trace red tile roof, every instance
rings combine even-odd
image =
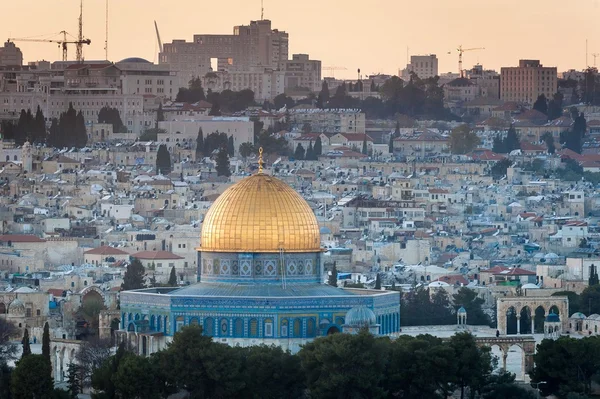
[[[369,136],[365,134],[355,133],[342,133],[340,134],[344,137],[349,141],[364,141],[366,135],[366,140],[369,142],[373,142],[373,139]]]
[[[100,246],[102,247],[95,248],[84,252],[84,255],[127,255],[128,253],[117,248],[112,247],[108,246]]]
[[[45,240],[33,235],[13,234],[7,234],[5,235],[0,235],[0,241],[5,242],[11,241],[13,243],[38,243],[45,242]]]
[[[176,255],[171,252],[167,251],[142,251],[131,255],[131,257],[139,259],[148,260],[171,260],[184,259],[183,257]]]

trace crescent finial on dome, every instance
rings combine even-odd
[[[261,146],[259,149],[259,157],[258,162],[259,166],[258,173],[261,174],[263,173],[263,163],[264,165],[263,158],[263,149]]]

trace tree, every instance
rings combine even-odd
[[[312,132],[312,127],[310,123],[306,122],[302,125],[302,132],[306,134]]]
[[[123,282],[121,287],[123,291],[131,290],[135,290],[145,288],[145,284],[144,280],[145,276],[145,269],[140,260],[134,258],[129,264],[123,278]]]
[[[544,94],[540,94],[535,102],[533,106],[533,109],[538,111],[546,115],[548,114],[548,103],[546,98]]]
[[[376,290],[381,290],[381,277],[379,273],[377,273],[374,288]]]
[[[196,141],[196,160],[197,160],[203,156],[204,152],[204,137],[202,127],[200,127],[198,133]]]
[[[12,373],[11,380],[11,390],[13,399],[50,399],[52,394],[53,386],[53,381],[51,375],[52,372],[50,363],[41,355],[35,355],[31,354],[21,359]]]
[[[314,152],[314,147],[313,149],[312,140],[311,142],[310,140],[309,145],[306,151],[305,158],[307,160],[317,160],[317,158]]]
[[[50,339],[49,324],[46,322],[44,325],[42,341],[42,354],[49,362],[51,361],[50,354]]]
[[[468,332],[454,334],[449,341],[449,345],[454,351],[456,372],[454,378],[461,392],[461,399],[465,398],[465,392],[467,388],[471,391],[471,398],[475,397],[475,392],[480,392],[491,375],[494,365],[492,361],[491,349],[488,347],[479,347],[476,343],[474,337]]]
[[[127,129],[124,125],[120,116],[118,109],[107,106],[102,107],[98,114],[98,123],[107,124],[112,124],[113,128],[113,132],[117,133],[122,132],[127,132]],[[162,113],[162,108],[159,108],[161,111]]]
[[[4,318],[0,318],[0,365],[7,364],[12,361],[16,359],[17,355],[18,347],[11,340],[17,335],[19,331],[15,325],[10,321]]]
[[[313,148],[315,156],[316,157],[318,158],[318,156],[322,155],[322,141],[320,135],[316,138],[315,143],[315,144]]]
[[[554,154],[556,150],[556,148],[554,142],[554,138],[552,134],[553,133],[547,132],[543,134],[541,138],[545,143],[547,147],[547,150],[549,154]]]
[[[565,131],[560,134],[560,138],[561,144],[575,152],[581,153],[583,145],[585,133],[587,128],[587,123],[585,117],[583,113],[578,113],[575,110],[574,121],[573,126],[571,131]]]
[[[227,177],[231,175],[229,156],[227,151],[225,147],[221,147],[217,155],[216,162],[216,171],[218,176],[225,176]]]
[[[507,172],[508,168],[512,165],[512,161],[507,158],[505,158],[499,161],[498,161],[492,166],[491,170],[491,174],[493,178],[497,180],[501,178],[507,174]]]
[[[165,120],[164,113],[162,105],[162,100],[160,104],[159,102],[159,106],[157,110],[156,121],[156,126],[154,127],[158,128],[158,123],[163,121]]]
[[[21,359],[25,358],[27,356],[32,354],[30,346],[30,342],[29,333],[27,328],[25,328],[24,331],[23,337],[21,341],[22,345],[22,355]]]
[[[466,287],[462,287],[457,293],[453,295],[453,303],[457,306],[463,306],[467,312],[469,320],[469,324],[476,325],[489,325],[491,322],[488,315],[482,311],[482,307],[484,300],[478,297],[475,291]]]
[[[76,116],[75,123],[75,132],[74,136],[73,145],[78,148],[82,148],[86,146],[88,138],[87,134],[87,130],[85,124],[85,120],[83,115],[81,111],[79,111]]]
[[[297,160],[303,160],[305,156],[305,151],[303,147],[299,142],[294,153],[294,158]]]
[[[362,154],[367,155],[368,151],[367,140],[367,136],[368,135],[364,134],[362,146]]]
[[[600,312],[600,285],[593,285],[585,288],[580,296],[580,307],[579,311],[581,311],[589,315]]]
[[[156,159],[156,170],[158,174],[167,175],[171,174],[171,159],[169,151],[167,149],[166,145],[161,144],[158,148]]]
[[[149,358],[139,356],[132,354],[126,354],[120,362],[116,373],[113,378],[115,390],[121,398],[144,399],[160,398],[160,383],[161,379],[159,376],[160,370],[153,366]]]
[[[295,104],[294,100],[290,97],[287,96],[283,93],[274,97],[273,102],[275,109],[278,110],[285,108],[288,109],[292,108],[296,105]]]
[[[497,374],[491,375],[486,385],[482,390],[482,399],[503,399],[507,398],[516,399],[535,399],[536,395],[515,384],[515,374],[502,370]]]
[[[212,104],[211,108],[209,112],[209,116],[221,116],[221,112],[220,108],[219,99],[217,98],[215,98],[212,103]]]
[[[249,157],[252,154],[256,152],[255,148],[253,144],[248,142],[246,142],[239,145],[239,154],[245,159]]]
[[[74,363],[69,363],[67,371],[67,383],[68,391],[70,392],[71,398],[76,399],[80,392],[81,382],[79,376],[80,374],[78,365]]]
[[[384,338],[377,338],[364,329],[355,335],[347,334],[334,334],[315,340],[304,345],[298,354],[301,360],[301,364],[306,376],[306,383],[312,397],[319,398],[387,398],[384,388],[385,374],[388,356],[387,356],[389,341]]]
[[[450,308],[450,302],[445,290],[438,290],[431,296],[429,289],[419,287],[406,293],[402,293],[401,310],[401,325],[407,326],[420,325],[446,325],[455,324],[456,320],[452,314]]]
[[[234,140],[232,135],[230,135],[228,139],[227,150],[229,156],[232,157],[234,156],[235,151]]]
[[[450,144],[451,150],[453,154],[466,154],[470,152],[474,149],[480,144],[480,140],[476,133],[472,131],[468,125],[464,124],[457,127],[453,129],[450,135]]]
[[[559,92],[554,94],[552,99],[548,103],[547,115],[549,120],[553,120],[558,118],[562,116],[563,112],[563,94]]]
[[[335,287],[337,287],[338,270],[337,269],[336,262],[334,262],[333,265],[332,269],[328,277],[328,285]]]
[[[388,149],[389,153],[393,155],[394,153],[394,136],[395,135],[391,134],[390,135],[388,146]]]
[[[176,287],[177,285],[177,277],[175,268],[174,265],[171,269],[169,278],[168,283],[168,285],[172,287]]]
[[[78,368],[80,384],[84,386],[90,386],[92,383],[92,377],[95,371],[101,368],[111,356],[112,352],[111,351],[112,346],[110,340],[94,339],[83,341],[75,355],[79,369]]]
[[[91,378],[92,386],[96,391],[103,391],[105,395],[104,397],[108,399],[116,399],[116,390],[113,377],[117,372],[120,364],[127,353],[125,349],[125,342],[121,342],[114,356],[112,356],[105,360],[100,367],[95,369]]]
[[[46,137],[46,127],[45,118],[43,112],[38,104],[37,108],[34,122],[33,123],[31,142],[41,143],[45,143]]]
[[[599,280],[597,269],[597,267],[596,266],[592,264],[590,267],[590,272],[589,281],[588,279],[589,286],[593,286],[598,285],[600,281]]]

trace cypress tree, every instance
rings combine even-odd
[[[305,156],[305,151],[303,147],[299,142],[294,153],[294,158],[297,160],[303,160]]]
[[[34,124],[34,128],[32,133],[31,142],[41,143],[45,142],[46,136],[46,127],[44,115],[39,105],[38,106],[36,112]]]
[[[314,150],[312,143],[310,140],[309,145],[306,151],[305,158],[307,160],[315,160],[317,159],[315,155]]]
[[[164,115],[162,104],[162,100],[157,110],[156,127],[157,129],[158,127],[158,123],[165,120]]]
[[[81,111],[79,111],[76,116],[74,130],[74,146],[80,148],[86,147],[87,142],[87,132],[83,115]]]
[[[133,260],[127,267],[127,269],[123,277],[122,290],[129,290],[140,289],[145,288],[145,284],[144,280],[145,274],[145,269],[141,262],[137,259],[133,259]]]
[[[322,155],[322,141],[320,136],[318,136],[315,142],[314,148],[314,153],[316,157]]]
[[[368,151],[367,146],[367,137],[365,133],[362,146],[362,154],[364,154],[366,155]]]
[[[171,268],[170,275],[168,282],[168,285],[172,287],[176,287],[177,285],[177,279],[175,267],[174,266]]]
[[[217,155],[216,162],[216,171],[218,176],[227,176],[227,177],[231,175],[230,166],[229,156],[226,147],[222,146],[219,151]]]
[[[23,348],[22,355],[21,359],[22,358],[28,355],[31,355],[30,341],[29,337],[29,333],[27,328],[25,328],[24,333],[22,340],[22,350]]]
[[[334,261],[332,269],[330,274],[328,277],[328,285],[332,286],[337,287],[337,279],[338,273],[336,265],[336,262]]]
[[[377,273],[375,283],[374,289],[379,290],[381,290],[381,278],[379,273]]]
[[[230,135],[227,142],[227,147],[228,155],[231,157],[233,157],[235,152],[234,141],[233,137],[234,136]]]
[[[49,324],[46,322],[44,325],[42,341],[42,354],[49,362],[51,361],[50,354],[50,339]]]
[[[202,127],[200,127],[198,133],[196,141],[196,158],[197,160],[204,155],[204,137]]]
[[[161,144],[158,149],[157,153],[156,162],[156,169],[157,173],[164,175],[169,175],[171,172],[171,159],[170,154],[167,149],[166,145]]]
[[[391,133],[389,141],[388,148],[389,153],[393,155],[394,151],[394,135],[392,134]]]

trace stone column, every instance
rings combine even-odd
[[[502,352],[502,358],[503,364],[502,369],[506,371],[507,366],[507,362],[508,350],[507,348],[506,351],[501,348]]]
[[[531,319],[531,334],[533,335],[535,332],[535,319],[533,316]]]
[[[521,334],[520,329],[520,322],[521,316],[519,315],[517,315],[517,334],[519,335]]]

